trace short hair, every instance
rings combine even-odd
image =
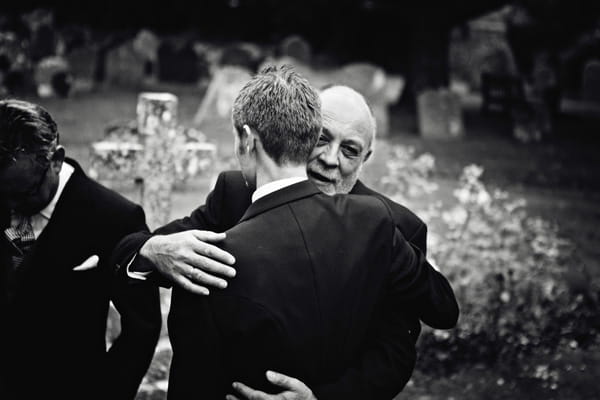
[[[257,73],[241,90],[235,100],[232,111],[232,122],[238,134],[242,132],[243,126],[247,125],[257,132],[266,153],[279,165],[289,162],[298,163],[306,163],[311,152],[315,145],[322,128],[321,103],[318,94],[308,81],[296,72],[288,65],[281,66],[268,66]]]
[[[25,101],[10,99],[0,100],[0,166],[6,165],[10,160],[14,160],[19,152],[23,152],[35,155],[40,164],[47,165],[58,144],[59,136],[56,123],[47,111],[42,107],[36,104]]]

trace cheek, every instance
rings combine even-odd
[[[349,177],[355,175],[358,171],[360,167],[360,163],[359,160],[353,160],[345,158],[342,158],[340,162],[340,167],[339,167],[342,177]]]
[[[317,145],[313,150],[309,156],[308,160],[310,161],[308,162],[316,161],[323,152],[325,151],[326,147],[327,146],[319,146]]]

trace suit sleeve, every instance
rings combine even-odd
[[[412,243],[415,246],[422,252],[425,257],[427,256],[427,226],[422,222],[413,233],[410,237],[407,237],[408,242]]]
[[[222,201],[225,189],[225,174],[220,174],[214,188],[207,197],[205,204],[195,209],[190,215],[180,219],[175,220],[157,229],[151,234],[147,227],[124,237],[116,247],[113,253],[113,258],[112,265],[116,265],[120,275],[127,275],[125,269],[133,258],[147,241],[154,235],[165,235],[194,229],[216,231],[220,230],[222,224]],[[150,262],[140,257],[137,257],[129,267],[134,271],[153,271],[154,267]],[[154,276],[152,280],[158,285],[166,287],[170,287],[170,283],[160,277]]]
[[[109,399],[133,399],[142,380],[151,362],[161,329],[161,316],[159,292],[157,287],[142,281],[127,280],[117,275],[113,281],[111,293],[111,299],[120,315],[121,332],[107,353],[107,367],[106,365]],[[135,210],[128,219],[125,230],[131,232],[142,230],[147,230],[144,213],[141,207],[136,206]]]
[[[425,323],[435,329],[450,329],[456,325],[459,313],[458,305],[452,289],[447,279],[430,265],[421,251],[415,246],[406,241],[396,228],[394,236],[393,256],[389,282],[390,286],[389,291],[394,298],[397,304],[410,304],[415,306],[411,312]]]

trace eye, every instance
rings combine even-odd
[[[360,154],[360,150],[355,147],[349,146],[343,146],[342,148],[342,152],[346,157],[353,158],[358,157]]]
[[[329,143],[329,139],[324,136],[325,135],[320,135],[317,142],[317,146],[327,145],[325,144]]]

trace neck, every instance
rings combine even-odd
[[[258,166],[256,180],[257,188],[274,181],[294,177],[307,177],[306,170],[306,165],[290,164],[278,165],[271,161],[272,162],[263,163]]]

